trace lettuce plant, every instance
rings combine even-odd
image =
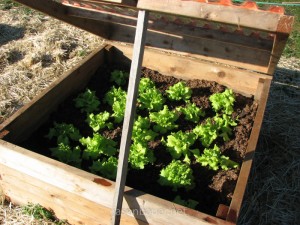
[[[103,154],[107,156],[111,156],[115,155],[117,151],[116,147],[117,143],[114,141],[110,139],[108,139],[99,134],[95,133],[91,139],[91,137],[83,138],[79,140],[82,145],[86,147],[83,153],[83,157],[84,159],[88,159],[90,158],[95,159],[99,158],[100,155]]]
[[[165,101],[165,100],[160,92],[155,86],[154,82],[152,81],[148,78],[141,78],[139,86],[139,93],[138,100],[139,108],[143,109],[147,109],[150,111],[156,111],[161,110],[162,107]]]
[[[199,203],[199,202],[192,199],[190,199],[186,200],[182,199],[180,195],[177,195],[173,201],[174,203],[190,208],[195,209],[196,207]]]
[[[191,98],[192,90],[183,82],[179,82],[169,87],[166,91],[167,95],[168,93],[168,98],[171,100],[182,100],[187,101]]]
[[[74,98],[75,103],[75,107],[80,108],[81,113],[82,112],[91,113],[97,111],[99,108],[100,102],[96,95],[95,96],[95,91],[92,91],[88,89],[86,89],[86,91],[78,95],[78,96],[75,100]]]
[[[200,119],[200,116],[203,117],[205,116],[205,113],[201,108],[197,107],[195,103],[190,103],[190,102],[185,106],[187,107],[178,107],[177,110],[181,112],[185,115],[185,120],[195,122],[193,123],[198,123]]]
[[[184,188],[187,190],[189,190],[193,188],[195,184],[194,183],[194,178],[193,173],[189,165],[178,160],[173,160],[172,162],[160,171],[160,177],[158,181],[159,184],[163,186],[171,186],[173,191],[177,191],[178,188]]]
[[[203,166],[208,166],[210,170],[211,169],[213,170],[217,170],[220,168],[224,170],[228,170],[230,168],[237,168],[238,166],[238,164],[227,157],[223,155],[221,155],[221,152],[218,146],[216,145],[213,146],[215,147],[211,149],[205,148],[203,154],[194,154],[197,162],[198,162]]]
[[[114,70],[111,74],[110,81],[114,82],[120,86],[124,85],[128,79],[129,77],[129,73],[121,71],[122,70]]]
[[[193,133],[200,139],[203,146],[205,147],[209,147],[212,143],[218,136],[217,129],[216,125],[212,123],[211,118],[208,118],[203,124],[199,125],[198,125],[193,129]]]
[[[94,173],[99,173],[105,177],[106,178],[115,180],[116,178],[117,172],[118,160],[116,157],[112,156],[111,155],[108,159],[104,159],[95,161],[94,160],[92,165],[90,168],[91,172]]]
[[[231,89],[227,89],[224,92],[220,93],[216,93],[210,96],[209,99],[211,101],[214,111],[217,112],[221,111],[228,115],[230,115],[234,112],[233,108],[235,100],[235,97],[233,92]]]
[[[82,159],[81,158],[81,150],[79,146],[73,148],[68,144],[66,144],[62,142],[63,143],[59,143],[57,147],[53,148],[50,148],[51,154],[52,156],[56,158],[60,161],[77,167],[80,168]]]
[[[81,138],[80,132],[79,131],[73,124],[59,123],[54,122],[54,127],[52,128],[50,128],[49,132],[46,137],[50,139],[57,137],[57,143],[63,143],[67,145],[70,143],[70,140],[77,141]]]
[[[195,135],[194,133],[182,132],[181,130],[176,133],[170,133],[172,134],[167,136],[167,141],[163,141],[163,144],[166,145],[168,150],[174,159],[178,159],[182,156],[184,156],[183,162],[190,163],[190,157],[189,159],[190,153],[190,146],[194,144],[195,140]]]
[[[109,128],[107,129],[112,129],[113,125],[111,122],[107,122],[107,119],[108,121],[110,117],[110,113],[106,111],[96,114],[96,115],[92,113],[88,115],[87,121],[89,125],[93,130],[95,132],[96,132],[105,127]]]
[[[155,157],[154,156],[153,151],[148,148],[147,143],[139,142],[135,142],[131,145],[130,150],[129,159],[128,159],[130,164],[132,168],[137,169],[144,169],[145,165],[146,165],[155,161]]]
[[[228,141],[231,139],[228,137],[232,135],[232,129],[231,127],[237,126],[237,123],[229,116],[225,114],[223,114],[222,117],[221,117],[217,115],[213,118],[215,122],[218,132],[218,136],[220,136],[222,137],[224,141]]]
[[[111,115],[115,118],[115,122],[118,123],[122,122],[122,121],[124,118],[125,109],[126,105],[126,91],[122,90],[122,89],[120,86],[118,89],[113,86],[105,95],[104,100],[104,102],[108,103],[111,106],[114,113]]]
[[[167,105],[164,105],[164,108],[161,110],[157,112],[151,112],[149,113],[150,121],[157,123],[154,126],[154,131],[158,132],[162,134],[166,133],[169,129],[170,130],[174,129],[178,127],[175,123],[179,116],[177,112],[175,111],[170,111]]]
[[[158,134],[152,130],[150,128],[150,122],[149,118],[145,117],[138,116],[137,120],[135,120],[133,127],[132,136],[132,140],[138,142],[142,142],[153,141]]]

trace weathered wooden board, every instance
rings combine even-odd
[[[279,31],[285,33],[290,33],[292,27],[292,23],[286,23],[285,28],[280,25],[290,17],[281,14],[275,13],[270,13],[269,11],[259,10],[250,10],[245,8],[237,7],[231,7],[219,4],[208,4],[195,1],[169,0],[161,0],[157,1],[147,0],[139,0],[137,7],[143,9],[162,12],[169,13],[177,15],[191,17],[211,21],[235,25],[237,27],[246,27],[264,31],[275,32]]]
[[[280,40],[278,39],[258,38],[249,34],[242,35],[237,33],[191,26],[185,26],[171,22],[153,19],[149,22],[149,26],[146,43],[147,46],[160,49],[166,49],[189,55],[196,58],[230,65],[264,73],[272,74],[279,59],[285,42],[289,34],[285,34]],[[108,40],[129,43],[133,43],[135,30],[136,21],[135,17],[104,11],[99,12],[65,6],[50,0],[44,0],[42,5],[40,1],[22,0],[16,0],[19,2],[83,29],[100,36]],[[280,30],[284,29],[292,24],[292,17],[284,17],[286,22],[280,25]],[[284,16],[274,13],[268,12],[268,15]],[[278,46],[273,44],[274,40],[277,40]]]
[[[24,204],[28,202],[38,202],[50,209],[54,210],[59,217],[64,218],[75,224],[109,224],[115,186],[114,182],[37,154],[0,139],[0,185],[7,197],[16,202]],[[193,224],[218,224],[222,225],[234,224],[228,221],[236,222],[247,182],[265,108],[270,85],[270,76],[223,66],[175,55],[170,53],[166,54],[152,49],[146,49],[143,65],[167,75],[172,75],[185,79],[206,79],[216,81],[229,86],[238,92],[253,95],[259,103],[259,107],[249,142],[246,159],[243,164],[232,201],[227,213],[227,221],[196,211],[127,187],[124,198],[123,211],[121,224],[171,224]],[[1,128],[10,132],[10,136],[4,136],[4,139],[19,140],[22,133],[28,135],[47,118],[43,118],[52,112],[58,103],[62,101],[74,92],[80,90],[85,83],[90,79],[90,75],[85,76],[86,69],[95,64],[99,67],[101,63],[130,63],[132,47],[124,45],[113,47],[109,46],[98,48],[99,52],[95,52],[77,68],[62,77],[60,81],[51,86],[42,94],[34,99],[30,106],[26,106],[7,123]],[[43,115],[37,115],[42,109],[39,105],[43,106]],[[22,126],[21,133],[17,130]],[[161,63],[156,63],[159,58]],[[29,116],[34,112],[34,116]]]
[[[85,224],[89,225],[98,224],[110,224],[112,202],[114,191],[114,182],[102,178],[29,151],[4,141],[0,139],[0,185],[8,197],[14,202],[25,204],[29,202],[39,203],[48,208],[53,210],[61,218],[65,218],[73,224]],[[220,219],[184,207],[132,189],[127,188],[124,198],[124,202],[121,220],[121,224],[148,224],[163,225],[168,224],[171,220],[173,224],[191,225],[197,224],[201,225],[216,224],[222,225],[231,224]]]
[[[163,54],[159,51],[147,48],[144,57],[143,66],[147,67],[154,70],[159,71],[163,74],[170,75],[183,79],[203,79],[217,82],[229,87],[238,92],[247,96],[255,95],[260,78],[268,79],[270,76],[245,70],[227,66],[225,66],[215,63],[215,64],[197,59],[174,54],[171,52],[166,52]],[[129,60],[132,56],[131,45],[113,44],[117,46],[115,56],[121,62],[127,60],[122,56],[125,55]],[[157,62],[159,58],[159,64]]]

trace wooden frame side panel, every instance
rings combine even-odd
[[[223,66],[219,64],[215,64],[187,57],[184,57],[170,53],[161,54],[161,52],[153,49],[148,48],[145,52],[143,66],[160,72],[165,75],[168,75],[183,79],[203,79],[211,81],[214,81],[229,87],[238,92],[247,96],[255,95],[260,78],[270,78],[270,76],[244,70]],[[112,43],[117,47],[114,49],[115,55],[114,59],[117,61],[128,63],[132,56],[131,46]],[[159,59],[159,63],[157,63],[157,59]]]
[[[192,33],[187,26],[181,33],[181,27],[175,24],[169,25],[161,21],[153,23],[148,31],[146,45],[157,48],[175,51],[179,54],[183,53],[206,60],[235,66],[265,73],[267,73],[271,54],[271,47],[270,42],[266,41],[259,42],[253,40],[249,42],[250,37],[242,38],[242,45],[240,40],[231,42],[232,38],[227,37],[218,39],[217,37],[223,35],[210,34],[206,37],[204,32],[196,28]],[[134,39],[136,19],[112,13],[99,12],[95,12],[66,6],[50,0],[37,1],[25,0],[16,0],[19,2],[75,26],[88,31],[109,40],[121,42],[132,43]],[[88,19],[82,17],[88,17]],[[264,47],[259,46],[264,45]]]
[[[249,139],[245,158],[243,162],[239,176],[233,196],[228,212],[226,220],[232,222],[237,222],[237,220],[246,188],[248,179],[251,169],[252,163],[258,140],[263,120],[263,118],[266,107],[268,97],[271,83],[271,79],[260,79],[259,82],[257,92],[255,97],[258,101],[259,105],[256,115],[251,134]]]
[[[59,217],[68,219],[76,224],[110,224],[111,207],[114,193],[114,182],[56,161],[4,141],[0,139],[0,183],[5,195],[13,201],[24,204],[28,202],[37,202],[50,209],[54,210]],[[208,215],[141,192],[127,187],[126,189],[122,215],[123,224],[148,224],[163,225],[168,224],[171,219],[173,224],[192,225],[196,224],[203,225],[209,225],[213,224],[222,225],[230,225],[231,223],[225,221]]]
[[[268,11],[258,10],[251,10],[240,7],[229,6],[225,6],[220,4],[210,4],[193,1],[172,0],[171,4],[169,0],[161,0],[157,1],[147,0],[139,0],[137,8],[153,11],[165,12],[166,13],[190,17],[211,21],[234,25],[237,27],[245,27],[272,32],[277,32],[278,22],[280,18],[286,16],[276,13],[272,13]],[[285,32],[290,32],[290,30],[285,30]]]
[[[8,140],[17,143],[25,139],[38,127],[45,121],[53,110],[67,97],[85,87],[90,78],[104,61],[104,46],[97,49],[87,57],[78,65],[63,75],[55,81],[46,89],[32,100],[31,102],[24,106],[4,122],[5,123],[0,124],[0,131],[5,130],[9,133],[5,136],[5,140]]]

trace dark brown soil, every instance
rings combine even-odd
[[[149,143],[149,147],[153,150],[157,161],[152,165],[147,165],[144,170],[129,169],[126,185],[145,192],[171,201],[178,195],[185,199],[192,199],[198,201],[199,203],[196,209],[202,212],[215,215],[217,208],[220,203],[229,205],[239,173],[239,169],[213,171],[192,160],[191,166],[195,179],[195,188],[189,192],[184,189],[180,189],[177,193],[173,192],[171,188],[160,186],[157,182],[159,175],[161,169],[171,162],[172,158],[160,141],[161,135],[156,140]],[[235,127],[231,140],[225,143],[221,138],[216,140],[216,142],[224,155],[229,156],[231,160],[238,162],[241,165],[247,146],[247,142],[252,128],[253,122],[257,108],[257,103],[251,99],[236,93],[236,99],[233,116],[239,118],[239,124]],[[55,141],[48,140],[45,136],[53,125],[54,121],[59,122],[72,123],[78,128],[83,136],[91,136],[93,132],[85,122],[86,116],[74,107],[74,103],[73,99],[77,96],[72,96],[64,102],[60,106],[47,122],[26,141],[20,145],[47,156],[51,155],[49,148],[57,146]],[[205,109],[207,117],[215,116],[208,99],[211,94],[224,91],[227,88],[215,82],[200,80],[188,80],[187,85],[193,89],[192,100],[197,106]],[[104,95],[109,89],[109,80],[110,68],[101,68],[93,78],[88,86],[91,90],[95,90],[99,98],[102,99]],[[178,82],[176,78],[162,75],[157,72],[144,68],[142,76],[150,78],[155,81],[157,87],[160,91],[164,91],[170,86]],[[100,132],[105,136],[120,142],[122,127],[122,123],[114,130]],[[187,122],[181,116],[177,122],[179,126],[178,130],[192,130],[195,124]],[[182,102],[173,102],[167,100],[166,104],[168,104],[171,109],[186,103]],[[89,170],[90,162],[84,161],[82,164],[82,169]],[[201,143],[196,141],[192,148],[198,148],[203,150]],[[103,105],[102,110],[112,111],[109,107]],[[146,114],[142,110],[139,114]],[[128,87],[122,87],[126,90]]]

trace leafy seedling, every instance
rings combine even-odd
[[[75,107],[80,108],[81,113],[82,112],[91,113],[96,111],[99,110],[100,101],[99,100],[95,94],[95,91],[92,91],[88,89],[85,89],[87,90],[83,93],[79,94],[77,98],[73,100],[75,101]]]
[[[116,157],[112,156],[111,156],[107,159],[106,159],[94,161],[93,162],[92,166],[90,168],[91,172],[94,173],[99,173],[105,177],[106,178],[115,180],[116,178],[117,172],[118,160]]]
[[[163,168],[160,173],[160,177],[158,181],[159,184],[163,186],[171,186],[173,191],[177,191],[179,187],[180,188],[185,188],[186,190],[190,190],[194,188],[195,184],[194,183],[194,178],[193,173],[189,165],[178,160],[173,160],[167,167]]]
[[[125,85],[129,77],[129,73],[121,71],[122,70],[114,70],[111,74],[110,81],[113,82],[114,82],[120,86]]]
[[[170,100],[178,100],[176,101],[182,100],[187,101],[191,98],[192,92],[192,90],[183,82],[179,82],[175,84],[174,85],[169,87],[168,90],[166,90],[167,95]]]

